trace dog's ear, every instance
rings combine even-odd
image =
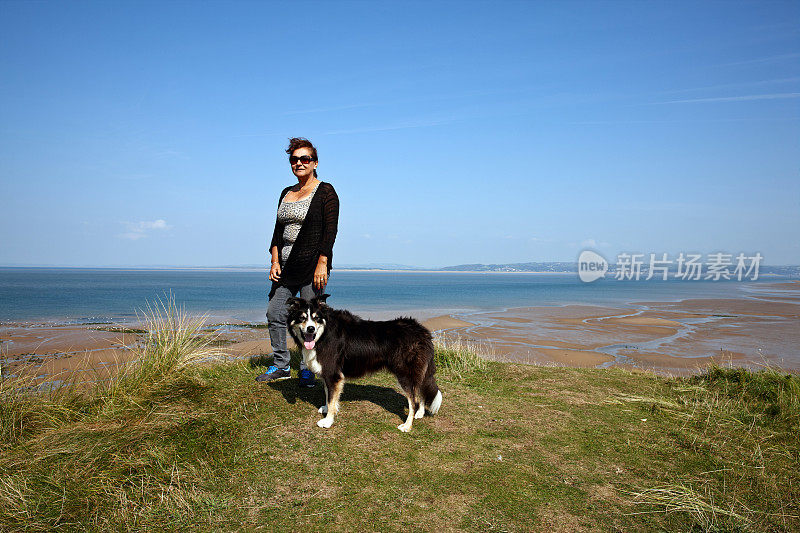
[[[299,307],[306,306],[307,302],[301,298],[295,297],[289,297],[286,302],[288,307]]]
[[[327,298],[331,295],[325,293],[316,296],[312,299],[312,303],[316,302],[321,305],[327,305],[326,302]]]

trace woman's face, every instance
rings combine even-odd
[[[293,173],[300,179],[306,179],[313,176],[313,172],[317,165],[317,161],[308,161],[308,159],[313,157],[311,148],[303,147],[293,151],[290,157],[290,162]],[[306,159],[305,164],[302,159]]]

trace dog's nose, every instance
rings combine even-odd
[[[307,333],[314,333],[315,331],[315,327],[313,326],[308,326],[306,330]]]

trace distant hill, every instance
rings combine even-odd
[[[498,264],[466,264],[444,267],[438,270],[447,271],[465,271],[490,272],[577,272],[577,262],[528,262],[526,263]]]
[[[406,265],[402,264],[388,263],[371,263],[367,264],[337,264],[335,269],[352,270],[429,270],[433,270],[429,268]]]
[[[437,270],[446,271],[493,272],[552,272],[577,273],[577,262],[530,262],[526,263],[496,264],[466,264],[444,267]],[[762,265],[759,269],[760,274],[780,275],[795,278],[800,278],[800,265]],[[642,264],[641,273],[647,273],[649,269],[649,264]],[[609,272],[616,273],[616,264],[609,264]],[[676,271],[674,264],[670,271]]]

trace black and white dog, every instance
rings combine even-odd
[[[386,321],[364,320],[345,310],[331,309],[325,302],[329,295],[325,294],[313,298],[310,302],[300,298],[290,298],[287,323],[290,334],[301,348],[306,366],[324,381],[327,404],[318,410],[326,417],[316,422],[319,427],[330,428],[339,409],[339,399],[346,378],[356,378],[385,368],[395,375],[409,405],[408,418],[397,428],[404,432],[411,431],[413,419],[423,417],[426,409],[434,415],[441,407],[442,395],[435,378],[434,348],[430,332],[414,319],[402,318]]]

